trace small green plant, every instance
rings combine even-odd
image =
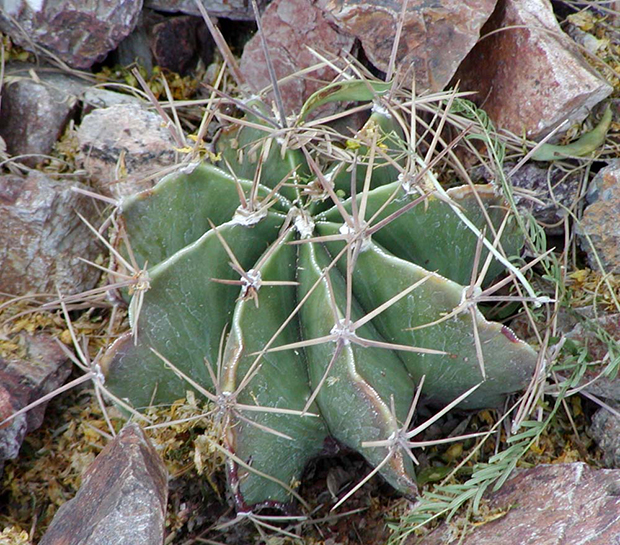
[[[120,204],[120,239],[127,242],[118,263],[134,281],[130,305],[131,331],[117,341],[102,360],[107,389],[138,410],[173,402],[192,390],[212,402],[220,428],[231,494],[239,510],[286,504],[294,498],[306,462],[320,453],[328,436],[361,453],[395,489],[411,497],[417,493],[412,448],[425,423],[410,430],[418,397],[442,409],[498,407],[508,395],[525,387],[535,370],[537,353],[502,324],[488,322],[477,303],[507,299],[493,294],[514,280],[532,298],[537,297],[509,258],[519,254],[524,238],[498,186],[466,185],[445,190],[434,173],[453,153],[454,144],[443,143],[442,131],[455,104],[465,104],[450,94],[426,97],[418,113],[415,102],[389,85],[360,79],[333,84],[311,97],[297,119],[276,121],[257,98],[242,104],[247,114],[223,130],[216,145],[217,164],[192,164]],[[333,100],[366,101],[371,115],[355,136],[349,139],[316,121],[307,122],[307,115],[319,106]]]

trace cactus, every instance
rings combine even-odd
[[[227,471],[231,493],[239,510],[291,503],[306,463],[320,453],[328,436],[361,453],[402,494],[416,495],[413,457],[405,446],[392,440],[407,423],[418,384],[428,402],[440,408],[457,402],[464,408],[494,407],[527,384],[535,367],[536,353],[503,325],[487,321],[475,303],[483,288],[505,271],[509,256],[517,255],[524,243],[510,211],[495,186],[466,186],[443,190],[428,165],[411,151],[402,122],[379,100],[389,87],[351,82],[328,88],[308,101],[295,125],[286,132],[265,123],[267,110],[256,99],[248,104],[247,123],[231,126],[219,137],[219,164],[194,165],[162,179],[154,188],[125,199],[120,205],[121,226],[131,246],[126,252],[145,273],[130,309],[131,331],[116,341],[102,361],[108,389],[138,409],[175,402],[191,388],[214,403],[229,461]],[[304,126],[303,118],[312,108],[328,100],[376,100],[371,116],[354,139],[339,149],[340,159],[329,161],[323,147]],[[473,283],[481,269],[484,280]]]

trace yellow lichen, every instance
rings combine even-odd
[[[569,303],[572,308],[576,308],[594,305],[603,309],[613,311],[617,308],[617,302],[620,301],[620,279],[617,275],[609,274],[605,276],[598,272],[586,268],[575,270],[569,273],[566,285],[569,296]]]
[[[19,527],[20,526],[10,525],[2,530],[0,534],[0,544],[5,545],[30,545],[33,543],[30,538],[28,532]]]
[[[36,60],[34,54],[27,51],[20,47],[13,44],[9,36],[0,32],[0,49],[2,49],[4,54],[4,63],[13,62],[35,62]]]
[[[137,69],[156,99],[167,99],[164,82],[163,84],[162,78],[164,77],[174,100],[186,100],[192,97],[195,93],[200,83],[199,78],[191,76],[183,76],[157,66],[152,69],[150,77],[144,67],[137,65],[122,66],[118,65],[113,67],[103,67],[95,76],[99,82],[123,82],[132,88],[141,89],[138,81],[132,70]]]

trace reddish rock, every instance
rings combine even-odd
[[[170,16],[157,12],[145,9],[141,15],[138,23],[130,35],[120,43],[113,55],[114,62],[124,66],[137,62],[151,75],[154,65],[182,75],[187,74],[196,67],[199,57],[206,67],[212,62],[214,43],[208,30],[202,18],[188,15],[176,16]]]
[[[21,334],[10,340],[22,348],[24,355],[0,358],[0,422],[64,384],[71,371],[71,364],[65,354],[53,339],[42,334],[34,335]],[[46,402],[16,417],[0,427],[0,471],[4,460],[16,458],[25,435],[41,426],[47,404]]]
[[[7,73],[13,81],[3,86],[0,114],[0,135],[6,143],[8,153],[13,156],[28,154],[48,155],[64,130],[77,104],[78,98],[83,89],[84,85],[73,78],[59,74],[47,75],[39,73],[36,82],[25,69],[8,65]],[[42,157],[31,157],[18,160],[30,166],[34,166],[41,161]]]
[[[548,545],[604,545],[617,544],[620,533],[620,470],[596,470],[580,462],[569,464],[542,465],[526,470],[517,470],[498,492],[491,494],[489,508],[505,511],[502,517],[474,528],[461,540],[451,537],[449,525],[445,523],[422,539],[412,538],[405,542],[409,545],[496,545],[521,545],[525,544]]]
[[[271,58],[278,80],[300,70],[316,64],[320,61],[307,50],[308,46],[329,56],[343,56],[351,51],[354,39],[335,30],[319,9],[313,6],[312,0],[274,0],[266,9],[261,20]],[[323,68],[289,80],[279,85],[287,113],[298,111],[309,96],[334,78],[337,74],[330,68]],[[256,92],[271,84],[266,64],[260,35],[256,34],[247,44],[242,55],[240,67],[248,83]]]
[[[250,0],[200,0],[211,16],[220,17],[237,20],[254,20],[254,16],[252,8],[252,4]],[[145,7],[160,11],[174,13],[179,12],[191,15],[200,15],[200,10],[196,7],[195,0],[144,0]],[[265,0],[260,0],[257,2],[259,6],[265,4]]]
[[[528,138],[537,139],[544,137],[566,120],[565,129],[583,120],[594,105],[612,93],[612,88],[583,58],[574,44],[561,30],[548,0],[499,0],[496,10],[480,34],[484,36],[498,29],[513,26],[483,39],[469,54],[455,75],[454,82],[460,81],[460,90],[477,91],[476,101],[481,104],[497,126],[519,135],[525,134]]]
[[[497,0],[463,0],[456,2],[448,0],[425,2],[410,0],[407,7],[397,55],[397,66],[413,64],[415,69],[417,91],[422,92],[427,90],[436,91],[443,89],[451,79],[459,65],[478,40],[482,27],[493,11]],[[387,71],[402,7],[402,0],[316,0],[316,4],[328,13],[338,26],[359,39],[369,60],[382,71]]]
[[[78,161],[87,172],[89,177],[101,192],[117,198],[130,195],[153,186],[159,177],[144,179],[160,172],[162,168],[175,164],[175,144],[167,128],[162,125],[162,118],[157,114],[135,104],[118,104],[108,108],[95,110],[85,116],[77,132],[80,149]]]
[[[9,35],[14,43],[30,51],[42,52],[40,48],[44,48],[74,68],[85,69],[100,61],[128,35],[135,25],[142,6],[142,0],[36,0],[1,0],[0,5],[0,30]]]
[[[206,66],[211,62],[214,44],[201,18],[191,16],[168,17],[153,26],[150,32],[150,46],[155,64],[168,70],[184,75],[195,66],[199,54]]]
[[[138,425],[129,423],[102,451],[84,474],[81,487],[74,498],[61,506],[39,545],[106,545],[114,543],[137,545],[161,545],[164,539],[165,519],[168,492],[166,468],[151,443]]]
[[[32,170],[27,177],[12,175],[0,176],[0,230],[3,238],[0,247],[0,291],[6,294],[21,295],[28,293],[49,293],[55,295],[58,289],[64,295],[79,293],[93,287],[100,276],[97,269],[83,262],[80,258],[94,260],[100,251],[98,241],[78,216],[78,212],[90,221],[96,223],[96,211],[91,198],[75,192],[70,187],[82,185],[52,180],[40,172]]]
[[[620,215],[620,161],[616,160],[599,172],[592,181],[588,193],[587,199],[590,204],[585,209],[580,223],[577,224],[577,231],[581,247],[587,254],[590,265],[593,270],[599,270],[597,256],[601,261],[606,273],[620,273],[620,223],[618,219]]]

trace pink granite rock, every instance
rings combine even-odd
[[[168,491],[166,469],[155,449],[138,424],[128,424],[113,441],[109,443],[85,472],[80,489],[74,498],[61,506],[39,545],[108,545],[112,544],[163,545]]]
[[[463,62],[453,81],[460,81],[460,90],[477,91],[476,101],[481,104],[497,126],[519,135],[525,134],[529,139],[543,138],[567,119],[566,129],[585,118],[592,107],[611,94],[612,88],[583,58],[574,44],[561,30],[548,0],[499,0],[496,10],[482,31],[482,37],[498,29],[506,28],[480,41]]]
[[[442,90],[451,79],[460,63],[477,42],[482,27],[492,13],[497,0],[463,0],[456,2],[441,0],[430,2],[410,0],[408,4],[397,56],[397,65],[415,65],[417,92]],[[359,39],[369,60],[382,71],[387,71],[402,6],[402,0],[316,0],[316,5],[325,11],[338,26]]]
[[[100,251],[98,241],[78,216],[78,212],[96,225],[97,213],[90,197],[72,191],[71,186],[82,185],[71,182],[51,180],[39,171],[31,171],[27,177],[12,175],[0,176],[0,230],[2,237],[0,248],[0,292],[16,295],[44,292],[55,295],[58,289],[64,295],[74,294],[92,288],[99,278],[99,271],[79,259],[94,260]]]
[[[62,385],[71,372],[71,363],[56,342],[50,337],[40,334],[35,335],[21,334],[10,340],[24,348],[24,357],[0,358],[0,422]],[[25,413],[19,415],[0,427],[0,470],[4,460],[16,458],[25,435],[41,426],[47,402]]]
[[[307,50],[307,46],[328,55],[341,56],[350,52],[354,41],[353,37],[341,33],[332,27],[320,10],[315,7],[311,0],[274,0],[267,8],[262,16],[262,24],[276,75],[279,79],[320,62]],[[331,68],[323,68],[289,80],[280,85],[282,95],[287,113],[300,110],[303,103],[309,96],[335,77],[336,73]],[[249,85],[257,91],[271,84],[268,73],[260,36],[256,34],[245,47],[241,61],[241,69]]]
[[[74,68],[84,69],[101,60],[129,34],[135,25],[142,6],[142,0],[0,0],[0,29],[11,37],[12,41],[27,50],[32,51],[34,45],[49,51]],[[42,49],[36,49],[39,54]]]
[[[108,108],[95,110],[83,118],[77,134],[80,150],[77,160],[87,172],[90,179],[102,193],[118,198],[152,187],[159,178],[146,179],[161,172],[162,168],[175,164],[175,144],[169,131],[162,124],[162,118],[156,113],[135,104],[118,104]]]
[[[569,464],[541,465],[528,470],[517,470],[514,476],[508,480],[500,490],[490,496],[490,508],[506,510],[502,517],[472,529],[462,540],[451,538],[448,524],[443,523],[427,537],[420,539],[412,538],[407,541],[407,545],[522,545],[606,545],[617,544],[620,536],[620,470],[596,470],[580,462]]]

